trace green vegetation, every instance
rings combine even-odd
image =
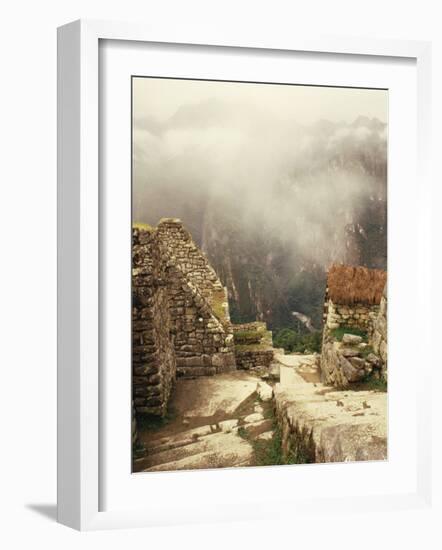
[[[255,352],[264,351],[271,349],[271,346],[264,342],[260,342],[262,343],[252,344],[235,344],[235,351],[238,352],[257,351]]]
[[[268,440],[259,440],[251,441],[253,447],[255,458],[255,463],[257,466],[276,465],[280,465],[292,463],[293,462],[288,462],[284,459],[282,451],[282,436],[279,427],[274,426],[274,434],[272,438]]]
[[[273,346],[279,348],[283,348],[287,352],[299,352],[303,353],[306,351],[317,352],[319,353],[321,349],[322,335],[320,331],[316,331],[311,333],[302,333],[296,332],[292,329],[288,328],[283,329],[278,331],[273,339]]]
[[[351,384],[351,391],[366,391],[387,392],[388,388],[387,380],[380,378],[379,371],[375,370],[371,373],[366,375],[366,377],[359,382]]]
[[[253,448],[254,454],[254,462],[256,466],[281,465],[310,463],[310,461],[305,453],[300,450],[291,449],[286,457],[283,456],[282,445],[282,434],[274,414],[273,408],[269,407],[264,414],[265,418],[270,418],[273,422],[272,428],[273,432],[273,437],[268,440],[264,440],[254,439],[249,436],[247,429],[243,426],[239,427],[237,432],[240,437],[249,441]]]
[[[212,309],[214,313],[218,320],[223,321],[226,316],[224,306],[226,299],[224,291],[222,290],[213,292],[211,300]]]
[[[362,358],[366,359],[370,354],[374,353],[372,346],[368,345],[361,349],[360,354]]]
[[[382,392],[387,392],[388,386],[387,381],[381,378],[376,378],[373,374],[369,374],[362,382],[362,389],[375,391]]]
[[[147,414],[137,414],[137,428],[139,432],[148,431],[155,431],[165,426],[171,422],[176,419],[176,413],[172,410],[168,410],[165,416],[163,417]]]
[[[248,440],[248,433],[245,427],[244,426],[240,426],[237,432],[238,436],[244,439]]]
[[[233,324],[238,324],[252,322],[256,319],[256,311],[254,310],[245,314],[241,312],[239,305],[234,299],[229,304],[229,308],[230,318]]]
[[[349,327],[341,326],[331,331],[331,334],[334,339],[338,341],[342,341],[344,334],[350,334],[362,337],[364,343],[368,341],[368,337],[366,332],[360,329],[353,327]]]
[[[294,311],[306,313],[311,319],[314,327],[320,327],[322,323],[323,310],[324,304],[324,291],[326,284],[326,274],[322,268],[312,266],[307,270],[293,274],[289,281],[286,289],[284,289],[284,294],[287,298],[287,323],[280,323],[280,326],[286,325],[294,323],[295,328],[297,332],[301,332],[305,328],[302,322],[293,318],[292,312]]]
[[[144,444],[138,441],[137,441],[133,444],[132,449],[132,455],[134,459],[141,458],[145,456],[146,450]]]

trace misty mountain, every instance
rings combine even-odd
[[[321,120],[309,127],[292,120],[274,117],[254,106],[229,104],[210,99],[200,103],[181,106],[169,119],[159,122],[152,117],[141,119],[134,127],[134,221],[156,224],[161,217],[180,217],[205,252],[228,290],[232,317],[235,321],[259,319],[267,320],[271,327],[298,326],[303,315],[310,317],[315,327],[320,327],[327,267],[335,261],[386,269],[387,236],[387,126],[378,119],[361,116],[350,123]]]

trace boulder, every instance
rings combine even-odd
[[[350,363],[350,361],[341,356],[340,361],[340,365],[343,373],[348,382],[355,382],[359,381],[364,378],[365,374],[364,370],[361,370]]]
[[[360,357],[350,357],[349,360],[352,365],[358,369],[364,369],[366,363],[364,359]]]
[[[305,383],[288,387],[277,384],[274,390],[278,422],[284,435],[282,452],[285,457],[291,448],[300,448],[310,462],[343,462],[367,460],[387,460],[387,394],[382,392],[366,391],[337,390],[321,384],[315,386]]]
[[[350,348],[342,348],[341,347],[340,352],[344,357],[354,357],[358,356],[360,352],[358,349]]]
[[[257,392],[259,396],[262,401],[268,401],[272,399],[273,392],[272,387],[268,384],[262,381],[259,381],[257,387]]]
[[[379,357],[373,353],[370,353],[367,357],[366,361],[374,366],[380,366],[381,362]]]
[[[347,333],[343,335],[342,342],[345,345],[357,345],[363,342],[363,338],[360,336],[355,335],[351,334],[347,334]]]

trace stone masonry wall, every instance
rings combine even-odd
[[[387,346],[387,326],[386,317],[387,313],[386,290],[379,306],[375,305],[368,306],[363,304],[345,305],[334,304],[330,299],[326,302],[321,359],[321,375],[324,382],[339,387],[347,387],[350,383],[362,381],[369,375],[381,376],[386,380]],[[333,335],[333,330],[341,327],[358,328],[366,332],[368,337],[368,344],[362,342],[362,338],[349,335],[348,340],[353,339],[356,343],[338,342]],[[371,346],[374,353],[367,353],[367,346]]]
[[[233,327],[234,333],[237,332],[250,331],[263,332],[267,331],[267,326],[265,322],[259,321],[254,321],[252,322],[246,323],[242,323],[234,324]]]
[[[260,367],[269,368],[274,358],[274,349],[262,350],[255,350],[251,349],[247,350],[245,345],[244,350],[236,350],[236,361],[238,369],[248,370],[253,369]],[[251,348],[253,346],[248,346]]]
[[[169,299],[167,287],[168,276],[167,263],[163,261],[163,251],[154,231],[143,231],[133,229],[133,246],[132,289],[133,299],[132,332],[133,398],[136,411],[142,413],[161,415],[165,414],[168,400],[176,374],[176,362],[174,350],[172,330],[172,321],[169,309]]]
[[[227,297],[227,291],[222,285],[213,269],[204,255],[195,244],[179,220],[166,218],[160,221],[157,228],[158,238],[165,250],[164,255],[168,258],[169,272],[169,281],[170,311],[175,339],[174,344],[177,361],[177,375],[189,377],[213,374],[235,369],[235,361],[232,326],[230,321]]]
[[[331,299],[328,299],[325,304],[324,325],[327,329],[332,330],[344,326],[357,328],[366,331],[369,335],[372,331],[374,323],[378,315],[379,309],[379,305],[367,305],[360,303],[349,305],[334,304]]]
[[[387,362],[388,358],[387,335],[387,311],[388,307],[387,294],[387,286],[385,286],[382,298],[380,303],[379,314],[374,324],[372,333],[370,339],[370,343],[373,348],[375,354],[379,356],[382,362],[381,370],[381,374],[384,379],[387,380]]]
[[[364,348],[368,345],[364,343],[346,344],[331,339],[323,343],[321,357],[321,377],[323,382],[341,388],[347,387],[352,383],[362,381],[375,370],[379,371],[380,364],[378,358],[372,354],[365,355]],[[359,341],[359,337],[355,338]]]
[[[170,256],[174,263],[178,266],[185,277],[195,285],[203,296],[211,301],[218,290],[223,297],[224,295],[224,288],[218,278],[216,273],[209,263],[206,257],[193,241],[190,234],[183,226],[180,220],[172,218],[163,218],[159,223],[157,229],[159,238],[166,247]],[[222,311],[226,321],[230,321],[228,314],[228,306]]]
[[[132,278],[133,310],[132,320],[133,360],[133,397],[136,412],[163,416],[167,409],[167,404],[176,376],[192,377],[213,374],[236,368],[234,350],[233,333],[228,310],[227,294],[207,260],[191,239],[179,220],[167,219],[161,221],[157,228],[148,229],[134,227],[133,232],[133,255]]]
[[[175,353],[177,364],[177,376],[191,377],[214,374],[235,368],[235,361],[233,349],[233,336],[212,313],[212,309],[209,302],[191,282],[187,281],[177,266],[171,266],[170,271],[169,287],[170,301],[170,312],[173,328]]]
[[[260,367],[268,368],[274,359],[274,350],[272,340],[272,332],[267,330],[267,326],[265,322],[256,321],[254,322],[238,324],[233,325],[234,338],[235,344],[235,351],[237,368],[245,370],[254,369]]]

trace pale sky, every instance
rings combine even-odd
[[[278,238],[285,236],[316,261],[326,262],[329,234],[351,222],[352,214],[361,202],[384,198],[386,190],[388,91],[376,90],[176,80],[168,79],[134,78],[133,111],[133,192],[134,220],[154,224],[162,217],[179,217],[194,230],[201,223],[207,204],[223,205],[227,212],[234,212],[241,205],[239,216],[244,227],[253,227],[257,220]]]
[[[226,82],[144,78],[133,78],[133,101],[135,125],[140,118],[151,117],[163,122],[173,115],[181,105],[190,105],[213,99],[228,104],[243,104],[260,110],[265,109],[267,114],[279,119],[291,119],[302,125],[309,125],[321,119],[327,119],[333,122],[351,123],[360,115],[377,118],[385,124],[388,120],[388,91],[382,90],[284,85],[238,83]]]

